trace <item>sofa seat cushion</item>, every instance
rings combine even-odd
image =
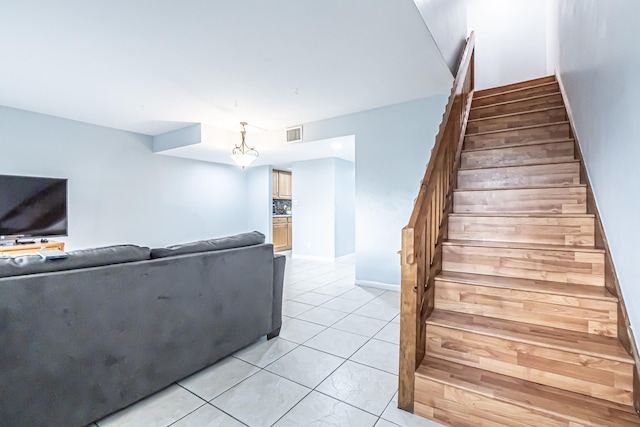
[[[107,247],[94,248],[72,251],[68,252],[68,257],[63,259],[47,260],[43,259],[40,255],[26,255],[13,258],[0,258],[0,277],[5,277],[48,272],[69,270],[146,260],[150,259],[150,249],[147,247],[142,247],[134,245],[119,245]]]
[[[151,249],[151,258],[154,259],[186,254],[214,251],[251,246],[265,243],[265,235],[257,231],[254,231],[230,236],[170,246],[163,248],[157,248]]]

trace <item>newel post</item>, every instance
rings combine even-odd
[[[398,407],[406,411],[413,412],[414,404],[414,393],[416,361],[416,348],[418,333],[416,320],[420,318],[418,309],[417,286],[417,266],[415,252],[415,229],[406,227],[402,231],[401,272],[401,298],[399,376]]]

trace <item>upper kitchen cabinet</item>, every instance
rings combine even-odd
[[[292,177],[291,172],[274,170],[272,172],[272,198],[277,199],[292,199]]]

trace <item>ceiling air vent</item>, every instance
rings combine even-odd
[[[288,143],[301,142],[302,140],[302,126],[298,126],[292,128],[286,129],[286,142]]]

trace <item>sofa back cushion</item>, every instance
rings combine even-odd
[[[150,249],[147,247],[143,247],[132,245],[119,245],[107,247],[94,248],[72,251],[68,252],[68,257],[63,259],[47,260],[43,259],[40,255],[27,255],[10,258],[0,258],[0,277],[5,277],[48,272],[68,270],[109,265],[150,259]]]
[[[214,251],[243,247],[261,244],[265,243],[265,235],[257,231],[254,231],[230,236],[170,246],[163,248],[157,248],[151,249],[151,258],[153,259],[185,254]]]

